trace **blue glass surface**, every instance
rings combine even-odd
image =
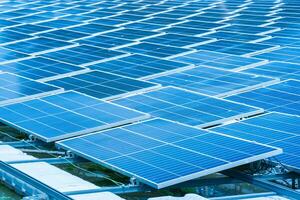
[[[284,165],[292,168],[297,170],[300,169],[299,157],[300,147],[299,141],[300,119],[298,116],[289,115],[281,113],[271,113],[253,118],[236,123],[235,123],[211,129],[214,131],[228,135],[254,141],[284,149],[282,154],[274,158],[269,159],[274,162],[280,162]]]
[[[232,165],[239,165],[245,163],[239,163],[241,160],[248,159],[274,151],[274,148],[229,137],[164,120],[160,119],[153,119],[148,121],[143,122],[118,128],[63,141],[57,143],[57,145],[67,150],[71,150],[75,153],[95,162],[111,168],[126,175],[137,178],[138,180],[158,189],[191,179],[200,177],[209,174],[222,168],[225,169]],[[159,132],[163,134],[156,134]]]
[[[19,103],[2,106],[0,109],[1,122],[11,125],[24,132],[47,142],[52,142],[58,140],[99,130],[128,123],[145,117],[145,114],[135,111],[107,102],[99,100],[83,94],[72,91],[32,100]],[[4,82],[1,78],[1,83]]]
[[[116,102],[115,103],[144,112],[149,113],[153,116],[180,122],[186,124],[205,127],[205,126],[214,125],[227,118],[233,118],[250,113],[260,111],[256,108],[231,102],[191,92],[177,88],[167,87],[154,91],[128,97],[113,101]]]
[[[54,85],[64,88],[66,90],[75,90],[79,92],[93,96],[100,99],[105,98],[115,98],[116,96],[125,95],[130,92],[142,90],[146,91],[146,90],[154,87],[158,85],[149,82],[137,80],[125,77],[104,72],[96,71],[92,71],[86,73],[72,76],[50,81],[47,83]]]
[[[214,96],[223,96],[227,95],[231,93],[235,93],[255,87],[260,87],[264,85],[267,85],[269,81],[274,81],[274,79],[266,77],[236,72],[233,72],[200,66],[199,67],[187,70],[169,75],[163,76],[149,80],[152,82],[158,83],[164,86],[170,85],[209,95]]]

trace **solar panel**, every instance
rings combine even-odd
[[[29,57],[29,55],[12,50],[9,49],[4,47],[0,47],[0,56],[1,54],[0,60],[0,64],[3,64],[13,62],[20,60],[27,59],[25,58]]]
[[[172,60],[188,63],[198,66],[198,65],[207,66],[215,68],[227,70],[238,71],[252,67],[258,66],[267,63],[267,61],[265,60],[247,57],[245,57],[234,55],[216,52],[212,51],[200,50],[199,51],[188,54],[187,54],[173,58]]]
[[[20,33],[14,31],[8,30],[4,30],[6,31],[0,31],[0,35],[1,45],[2,46],[6,44],[12,43],[24,40],[31,38],[33,37],[31,36],[26,34]]]
[[[239,33],[234,33],[222,31],[217,31],[217,32],[206,35],[206,37],[215,38],[222,40],[227,40],[243,42],[254,42],[263,41],[271,37],[269,36],[253,35],[249,34]],[[269,44],[272,45],[277,45],[275,44]],[[262,44],[266,44],[268,43],[264,43]]]
[[[212,130],[220,133],[235,137],[235,136],[241,138],[248,140],[259,142],[283,149],[283,154],[279,155],[274,158],[270,158],[270,160],[277,163],[279,162],[284,165],[295,170],[300,170],[300,152],[299,135],[300,125],[299,127],[300,119],[298,116],[289,115],[281,113],[267,113],[269,114],[262,115],[242,121],[235,123],[214,128]]]
[[[266,52],[279,48],[278,46],[266,45],[268,44],[249,43],[236,41],[224,40],[220,40],[206,44],[200,45],[196,47],[193,47],[199,50],[205,50],[218,52],[223,53],[231,54],[235,55],[248,56],[261,53]]]
[[[219,124],[229,120],[236,119],[262,113],[264,110],[253,107],[209,96],[174,87],[166,87],[157,90],[116,100],[114,102],[120,105],[151,114],[153,116],[171,120],[194,126],[207,127]]]
[[[12,73],[28,78],[41,81],[45,81],[53,79],[55,79],[68,75],[74,75],[80,73],[82,73],[88,71],[88,69],[83,68],[49,59],[40,57],[36,57],[32,58],[16,62],[4,64],[0,65],[1,70],[3,71]]]
[[[275,111],[292,114],[300,115],[300,108],[299,110],[300,102],[299,104],[300,98],[300,81],[292,80],[287,80],[267,87],[250,91],[236,95],[231,96],[226,98],[236,102],[244,103],[248,105],[257,106],[265,109],[269,111]]]
[[[300,80],[300,65],[298,64],[284,62],[280,62],[274,61],[275,62],[270,62],[266,64],[252,68],[245,70],[244,72],[267,76],[280,78],[281,80],[288,79],[293,79]]]
[[[10,30],[26,34],[35,34],[47,31],[52,29],[53,28],[47,27],[31,24],[22,24],[17,26],[11,27],[7,30]]]
[[[162,30],[165,31],[163,32],[170,33],[179,34],[195,36],[203,36],[208,34],[211,33],[215,32],[214,30],[200,29],[191,28],[181,27],[168,27]]]
[[[37,23],[36,24],[36,25],[48,27],[55,28],[65,28],[70,27],[76,25],[77,25],[79,24],[75,21],[67,20],[57,19],[53,19],[53,20]]]
[[[0,19],[0,29],[5,28],[7,28],[15,26],[20,24],[20,23],[5,19]],[[0,15],[1,17],[1,13]]]
[[[126,46],[136,43],[135,41],[131,40],[118,38],[107,36],[101,35],[97,35],[99,36],[95,36],[82,39],[78,40],[75,41],[78,43],[83,44],[104,48],[114,49]]]
[[[161,119],[152,119],[152,120],[97,133],[58,142],[56,145],[61,148],[68,150],[76,154],[113,170],[128,176],[157,189],[159,189],[210,174],[262,159],[279,154],[282,150],[271,147],[207,131]]]
[[[88,133],[122,125],[144,119],[149,117],[148,115],[143,113],[126,108],[79,93],[71,91],[40,98],[0,107],[0,118],[1,122],[14,127],[19,130],[46,142],[51,142]]]
[[[158,35],[162,34],[163,33],[152,31],[145,31],[136,29],[132,29],[127,28],[119,30],[118,30],[104,34],[105,36],[109,36],[119,38],[131,40],[139,40],[144,39]]]
[[[79,45],[81,46],[76,46],[71,48],[59,50],[57,51],[44,54],[43,57],[44,57],[76,65],[83,67],[105,61],[118,58],[121,57],[126,56],[126,54],[122,52],[113,50],[108,50],[103,48],[99,48],[87,45]]]
[[[179,47],[175,47],[166,45],[154,44],[145,42],[141,42],[141,43],[136,44],[126,47],[121,48],[120,50],[123,51],[130,53],[144,54],[147,55],[160,58],[166,58],[172,56],[177,56],[186,53],[194,51],[193,49]]]
[[[135,94],[147,91],[159,87],[159,85],[150,82],[137,80],[123,76],[113,74],[105,72],[97,71],[91,71],[86,73],[72,76],[66,77],[60,79],[49,81],[48,83],[56,86],[64,88],[66,90],[73,90],[101,99],[105,99],[105,100],[118,98],[124,96],[131,94]]]
[[[297,37],[293,38],[281,37],[276,37],[278,36],[274,37],[273,37],[267,40],[265,40],[261,43],[273,45],[279,45],[285,47],[285,46],[288,47],[298,47],[299,49],[300,45],[300,42],[298,38]]]
[[[284,47],[273,51],[260,54],[255,56],[256,58],[260,58],[269,60],[274,61],[279,61],[288,62],[299,63],[300,59],[300,48]]]
[[[147,79],[160,76],[165,74],[172,73],[186,69],[189,69],[193,67],[191,64],[187,64],[182,62],[173,61],[165,59],[152,57],[144,55],[132,54],[131,55],[124,57],[101,63],[89,66],[90,69],[98,70],[108,72],[133,78]]]
[[[234,32],[238,32],[250,34],[263,35],[273,33],[280,30],[279,28],[265,27],[252,26],[242,25],[230,25],[232,26],[225,27],[219,30],[223,31]],[[242,19],[241,16],[237,16],[241,19]],[[247,17],[249,17],[248,15]]]
[[[36,38],[35,38],[24,41],[21,41],[16,43],[5,45],[4,47],[8,49],[24,53],[33,55],[37,55],[52,51],[58,50],[58,49],[71,47],[76,45],[76,44],[68,42],[61,41],[48,38],[40,37]]]
[[[1,84],[0,93],[0,105],[23,101],[26,100],[41,96],[44,96],[62,91],[62,89],[51,85],[39,82],[19,76],[9,73],[0,73],[0,86]]]
[[[50,38],[53,39],[65,41],[69,41],[73,40],[78,39],[89,36],[90,35],[86,34],[69,30],[58,29],[60,30],[55,30],[44,33],[39,34],[39,36],[44,37]]]
[[[268,77],[262,76],[252,75],[244,73],[227,71],[218,69],[199,66],[199,67],[168,75],[152,79],[149,79],[151,82],[158,83],[164,86],[170,85],[200,93],[212,96],[220,97],[224,97],[229,95],[236,94],[243,91],[248,91],[255,88],[258,88],[279,82],[279,79],[273,79]]]
[[[158,36],[143,40],[143,42],[147,42],[155,44],[159,44],[171,46],[180,47],[191,47],[195,46],[212,42],[216,41],[216,39],[207,38],[203,37],[198,37],[188,36],[176,34],[164,34],[166,35],[162,35]]]
[[[189,21],[182,23],[174,26],[177,27],[181,27],[198,29],[204,29],[213,30],[223,28],[231,25],[227,24],[221,23],[219,23],[203,22],[197,21]]]
[[[120,29],[118,28],[113,26],[103,25],[91,23],[87,24],[85,24],[76,26],[68,29],[69,30],[78,32],[88,34],[98,34],[103,33],[114,30],[115,29]]]

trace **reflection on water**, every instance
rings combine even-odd
[[[20,200],[21,198],[20,196],[15,193],[11,190],[10,190],[6,187],[5,186],[0,184],[0,200]]]

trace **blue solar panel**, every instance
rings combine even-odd
[[[126,54],[122,52],[119,51],[109,50],[103,48],[99,48],[87,45],[82,45],[74,47],[44,54],[43,57],[44,57],[64,62],[71,64],[83,66],[86,66],[94,64],[105,61],[106,60],[114,59],[119,57],[126,56]]]
[[[215,39],[207,38],[203,37],[199,37],[187,36],[176,34],[164,34],[166,35],[162,35],[158,36],[143,40],[143,42],[147,42],[155,44],[160,44],[173,46],[178,47],[190,47],[197,46],[197,45],[209,43],[215,41]]]
[[[97,35],[99,36],[95,36],[86,38],[80,40],[76,40],[77,43],[89,45],[104,48],[120,48],[120,47],[129,45],[134,43],[134,41],[132,40],[118,38],[107,36],[101,35]]]
[[[197,93],[192,92],[174,87],[167,87],[161,89],[116,100],[114,102],[120,105],[151,114],[153,116],[180,122],[185,124],[198,126],[201,127],[206,127],[216,125],[224,122],[230,120],[253,115],[263,112],[263,110],[253,107],[228,101],[221,99],[212,97]]]
[[[210,33],[212,33],[215,31],[212,31],[205,29],[186,28],[184,27],[171,27],[169,28],[163,29],[164,32],[169,33],[179,34],[195,36],[201,36],[206,35]]]
[[[210,51],[201,50],[196,52],[173,58],[173,60],[192,64],[197,65],[202,65],[211,67],[216,68],[230,70],[237,71],[248,68],[260,65],[266,63],[266,60],[259,59],[228,54],[211,51]]]
[[[105,36],[109,36],[119,38],[133,40],[138,40],[148,38],[154,36],[162,34],[160,32],[150,31],[146,31],[135,29],[131,29],[128,28],[124,29],[118,30],[104,34]]]
[[[107,102],[99,100],[83,94],[72,91],[23,102],[0,107],[0,120],[2,122],[15,127],[19,130],[38,138],[46,142],[51,142],[100,130],[122,125],[144,119],[149,117],[148,115],[123,107]]]
[[[223,31],[234,32],[238,32],[250,34],[263,35],[275,32],[281,30],[277,28],[267,27],[250,26],[244,25],[232,25],[221,29],[219,30]],[[240,16],[238,17],[241,19],[243,19]]]
[[[263,44],[276,45],[291,47],[298,47],[299,49],[300,45],[300,39],[296,37],[295,38],[279,37],[275,36],[277,37],[273,37],[267,40],[262,41]]]
[[[55,93],[61,91],[61,88],[57,87],[47,84],[39,82],[19,76],[9,73],[0,73],[0,86],[1,84],[0,93],[0,105],[23,101],[23,100],[30,99],[36,97],[43,96]]]
[[[67,29],[70,30],[87,34],[93,34],[102,33],[116,29],[118,29],[118,28],[113,26],[103,25],[91,23],[89,24],[85,24],[78,26]]]
[[[255,42],[264,40],[270,38],[266,36],[255,35],[240,33],[234,33],[222,31],[217,31],[217,32],[206,35],[206,37],[215,38],[222,40],[227,40],[243,42]],[[277,45],[275,44],[269,44],[272,45]]]
[[[236,102],[245,103],[245,104],[259,107],[263,108],[269,111],[275,111],[292,114],[300,115],[300,81],[292,80],[287,80],[267,87],[231,96],[226,99],[228,99]]]
[[[300,125],[299,127],[300,119],[298,116],[289,115],[281,113],[270,113],[239,122],[223,126],[214,128],[212,130],[217,132],[231,136],[242,138],[248,140],[255,141],[277,147],[283,149],[283,154],[275,157],[277,159],[270,159],[271,161],[276,162],[281,162],[282,164],[295,170],[300,170],[300,152],[299,135]]]
[[[31,36],[26,34],[20,33],[14,31],[8,30],[4,30],[6,31],[1,31],[0,33],[0,37],[1,45],[5,45],[6,44],[20,41],[25,40],[33,37]]]
[[[160,119],[151,120],[127,126],[72,139],[62,141],[57,143],[57,146],[69,150],[78,155],[112,169],[153,187],[159,189],[210,174],[240,165],[279,154],[281,150],[259,144],[238,139],[199,129]]]
[[[273,51],[260,54],[255,56],[255,57],[263,59],[266,59],[272,61],[282,61],[286,62],[299,63],[300,59],[300,48],[285,47]]]
[[[47,52],[56,50],[57,49],[71,47],[75,45],[74,43],[66,42],[52,39],[48,38],[40,37],[39,38],[35,38],[24,41],[21,41],[16,43],[5,45],[5,48],[24,53],[35,55],[42,54]]]
[[[70,27],[76,25],[77,25],[79,24],[75,21],[67,20],[57,19],[53,19],[53,20],[37,23],[36,25],[48,27],[55,28],[65,28]]]
[[[156,78],[149,80],[152,82],[158,83],[164,86],[170,85],[212,96],[223,97],[256,88],[262,87],[280,81],[268,77],[253,75],[248,74],[244,73],[227,71],[218,69],[199,66],[199,67],[168,75]]]
[[[166,73],[171,73],[175,71],[179,71],[184,69],[188,69],[192,67],[192,65],[180,62],[173,61],[165,59],[158,58],[142,55],[133,54],[126,57],[121,58],[89,66],[89,68],[102,71],[109,72],[120,75],[123,75],[128,77],[144,79],[149,78],[160,76]]]
[[[29,24],[23,24],[21,25],[15,26],[8,29],[9,30],[10,30],[22,33],[29,34],[35,34],[47,31],[53,28],[40,26],[39,25]]]
[[[117,98],[128,95],[134,92],[134,94],[157,88],[159,85],[150,82],[137,80],[126,77],[108,73],[99,71],[91,71],[86,73],[72,76],[50,81],[48,82],[49,84],[64,88],[66,90],[73,90],[101,99],[110,99]]]
[[[20,24],[20,23],[9,20],[4,19],[0,19],[0,28],[7,28],[15,26]],[[0,15],[1,17],[1,13]]]
[[[36,80],[43,81],[58,78],[63,76],[81,73],[85,71],[87,71],[87,69],[64,63],[53,60],[40,57],[36,57],[32,58],[16,62],[5,64],[0,65],[1,70],[6,72],[10,72],[24,77]]]
[[[12,50],[9,49],[4,47],[0,47],[0,64],[12,62],[24,59],[27,57],[29,57],[29,55]]]
[[[198,50],[205,50],[231,54],[236,55],[244,55],[242,56],[257,54],[263,52],[267,52],[277,48],[279,47],[265,44],[251,43],[235,41],[225,40],[219,40],[217,41],[206,44],[200,45],[196,47],[194,47]]]
[[[276,77],[282,79],[282,80],[287,79],[293,79],[300,80],[300,65],[298,64],[289,63],[285,62],[281,62],[273,61],[275,62],[270,62],[266,64],[252,68],[245,70],[244,72],[273,77]]]
[[[143,54],[155,57],[162,58],[166,58],[172,56],[180,55],[181,54],[190,52],[195,51],[192,49],[179,47],[175,47],[166,45],[155,44],[144,42],[140,42],[142,43],[137,44],[122,48],[119,50],[131,53]]]
[[[40,34],[38,36],[45,37],[53,39],[65,41],[69,41],[73,40],[78,39],[89,36],[90,35],[78,32],[68,30],[58,29],[60,30],[55,30]]]

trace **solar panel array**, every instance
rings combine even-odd
[[[263,143],[276,147],[283,149],[283,154],[277,156],[273,159],[270,159],[274,162],[280,162],[286,166],[295,170],[299,172],[300,166],[300,161],[299,152],[300,148],[299,139],[299,124],[300,120],[299,116],[285,114],[281,113],[272,112],[270,113],[256,117],[236,123],[215,128],[211,130],[232,136]]]
[[[131,110],[120,106],[71,91],[23,102],[0,107],[0,115],[1,121],[18,129],[28,134],[36,137],[46,142],[51,142],[95,131],[113,127],[148,118],[149,116],[140,112]]]
[[[206,131],[160,119],[154,119],[152,120],[127,126],[64,141],[56,143],[58,146],[76,153],[85,158],[89,159],[127,175],[137,178],[140,181],[158,189],[193,179],[222,170],[234,167],[245,163],[275,155],[281,150],[266,146]]]
[[[129,176],[133,176],[157,189],[235,166],[261,159],[280,153],[278,149],[247,141],[251,140],[282,148],[287,151],[276,157],[277,161],[294,169],[298,168],[300,150],[296,141],[289,140],[286,136],[296,138],[299,131],[297,124],[300,113],[299,96],[299,77],[300,49],[299,14],[300,6],[297,0],[238,1],[234,0],[190,0],[182,1],[166,0],[162,1],[148,0],[134,1],[130,0],[116,1],[88,0],[45,1],[33,0],[29,1],[0,1],[0,79],[1,83],[0,100],[0,117],[1,121],[42,140],[50,142],[130,123],[150,117],[157,117],[161,118],[60,142],[59,145],[72,150],[78,154]],[[223,155],[215,155],[226,141],[233,141],[237,148],[244,148],[241,152],[254,159],[245,160],[236,153],[231,159],[220,159],[235,146],[228,146]],[[167,138],[156,140],[155,136],[157,127],[162,127],[159,131],[169,138],[184,137],[188,143],[174,144],[179,140],[175,140],[168,144]],[[94,142],[89,138],[96,139],[103,147],[96,147],[93,152],[85,145],[81,146],[85,141]],[[151,122],[158,124],[131,133],[127,128],[140,126]],[[220,126],[214,129],[223,134],[219,134],[198,130],[211,126]],[[111,136],[120,131],[124,141],[116,140]],[[130,148],[112,149],[122,147],[121,143],[131,144]],[[109,148],[105,144],[104,136],[111,139]],[[177,167],[161,166],[169,161]],[[187,129],[198,134],[194,136],[187,135]],[[203,160],[199,158],[201,152],[208,156]],[[245,147],[253,147],[253,152],[246,152]],[[169,157],[184,155],[175,161]],[[193,146],[194,139],[185,137],[196,137],[198,142]],[[233,123],[245,117],[249,119],[237,123]],[[240,137],[247,140],[240,140],[231,136]],[[217,164],[209,160],[218,159]],[[148,173],[153,169],[158,173]],[[138,140],[137,136],[148,141]],[[196,130],[188,126],[197,126]],[[100,148],[106,152],[101,154]],[[178,128],[174,134],[174,127]],[[113,99],[114,103],[107,101]],[[142,148],[141,153],[136,152]],[[226,126],[220,125],[232,123]]]

